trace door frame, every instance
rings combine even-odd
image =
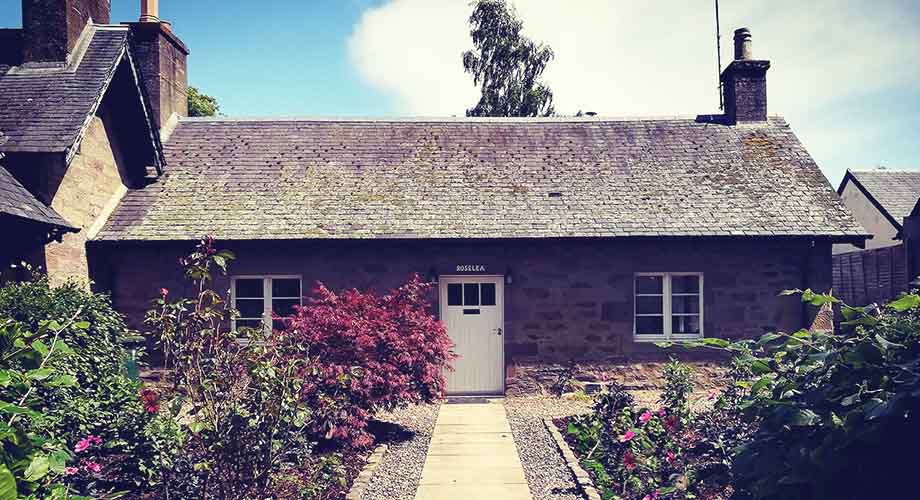
[[[499,327],[502,331],[499,356],[501,379],[501,387],[500,394],[505,396],[506,388],[507,369],[505,355],[505,346],[508,334],[505,323],[505,315],[506,299],[507,295],[505,291],[506,285],[504,275],[484,274],[479,275],[471,274],[458,275],[456,274],[447,274],[445,275],[438,275],[438,304],[439,320],[444,321],[445,313],[444,308],[447,307],[447,283],[463,283],[463,280],[473,281],[484,278],[497,279],[500,286],[496,286],[496,294],[500,288],[501,302],[501,306],[499,309]],[[463,393],[457,395],[478,395],[475,393]],[[484,395],[494,395],[491,393],[484,393]],[[445,328],[447,329],[446,321]]]

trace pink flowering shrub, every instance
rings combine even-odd
[[[444,395],[446,382],[443,373],[453,355],[450,350],[452,346],[444,325],[431,314],[427,298],[432,286],[424,282],[415,274],[407,283],[383,295],[351,289],[337,294],[319,283],[310,303],[299,309],[293,317],[285,319],[285,333],[309,348],[309,361],[300,369],[307,382],[303,390],[304,403],[321,417],[315,420],[314,432],[326,439],[342,440],[356,447],[368,446],[372,440],[365,430],[369,418],[378,411],[414,403],[430,402]]]
[[[665,372],[666,384],[660,401],[661,407],[654,409],[636,406],[631,395],[616,384],[611,385],[608,392],[598,397],[593,413],[570,418],[565,425],[567,438],[592,476],[604,499],[640,500],[705,498],[710,499],[728,499],[732,492],[728,477],[729,449],[735,442],[751,433],[738,420],[729,418],[733,413],[716,409],[692,413],[689,401],[692,388],[689,369],[677,363],[672,363]]]

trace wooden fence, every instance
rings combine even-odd
[[[883,303],[896,297],[908,288],[908,275],[906,254],[904,244],[894,246],[833,255],[833,293],[847,304],[858,306],[874,303]]]

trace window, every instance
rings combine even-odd
[[[496,283],[451,283],[447,285],[447,302],[448,306],[471,306],[475,307],[484,306],[496,306]]]
[[[272,320],[273,313],[279,316],[288,316],[294,314],[294,305],[302,305],[302,291],[301,278],[297,276],[243,276],[232,278],[232,291],[233,305],[239,312],[241,316],[234,321],[233,328],[258,328],[269,325],[273,328],[281,328],[281,322]]]
[[[640,273],[635,276],[635,310],[634,333],[637,340],[659,340],[666,339],[677,340],[701,337],[703,333],[703,275],[699,273]]]

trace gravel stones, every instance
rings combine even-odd
[[[379,414],[376,419],[401,426],[401,430],[395,430],[383,439],[388,444],[388,448],[364,493],[363,500],[413,500],[421,478],[429,444],[437,417],[439,405],[417,405]]]
[[[506,411],[520,458],[534,500],[582,500],[582,496],[576,483],[543,421],[546,417],[559,417],[588,412],[593,402],[568,397],[558,398],[542,396],[506,398],[505,403]]]

